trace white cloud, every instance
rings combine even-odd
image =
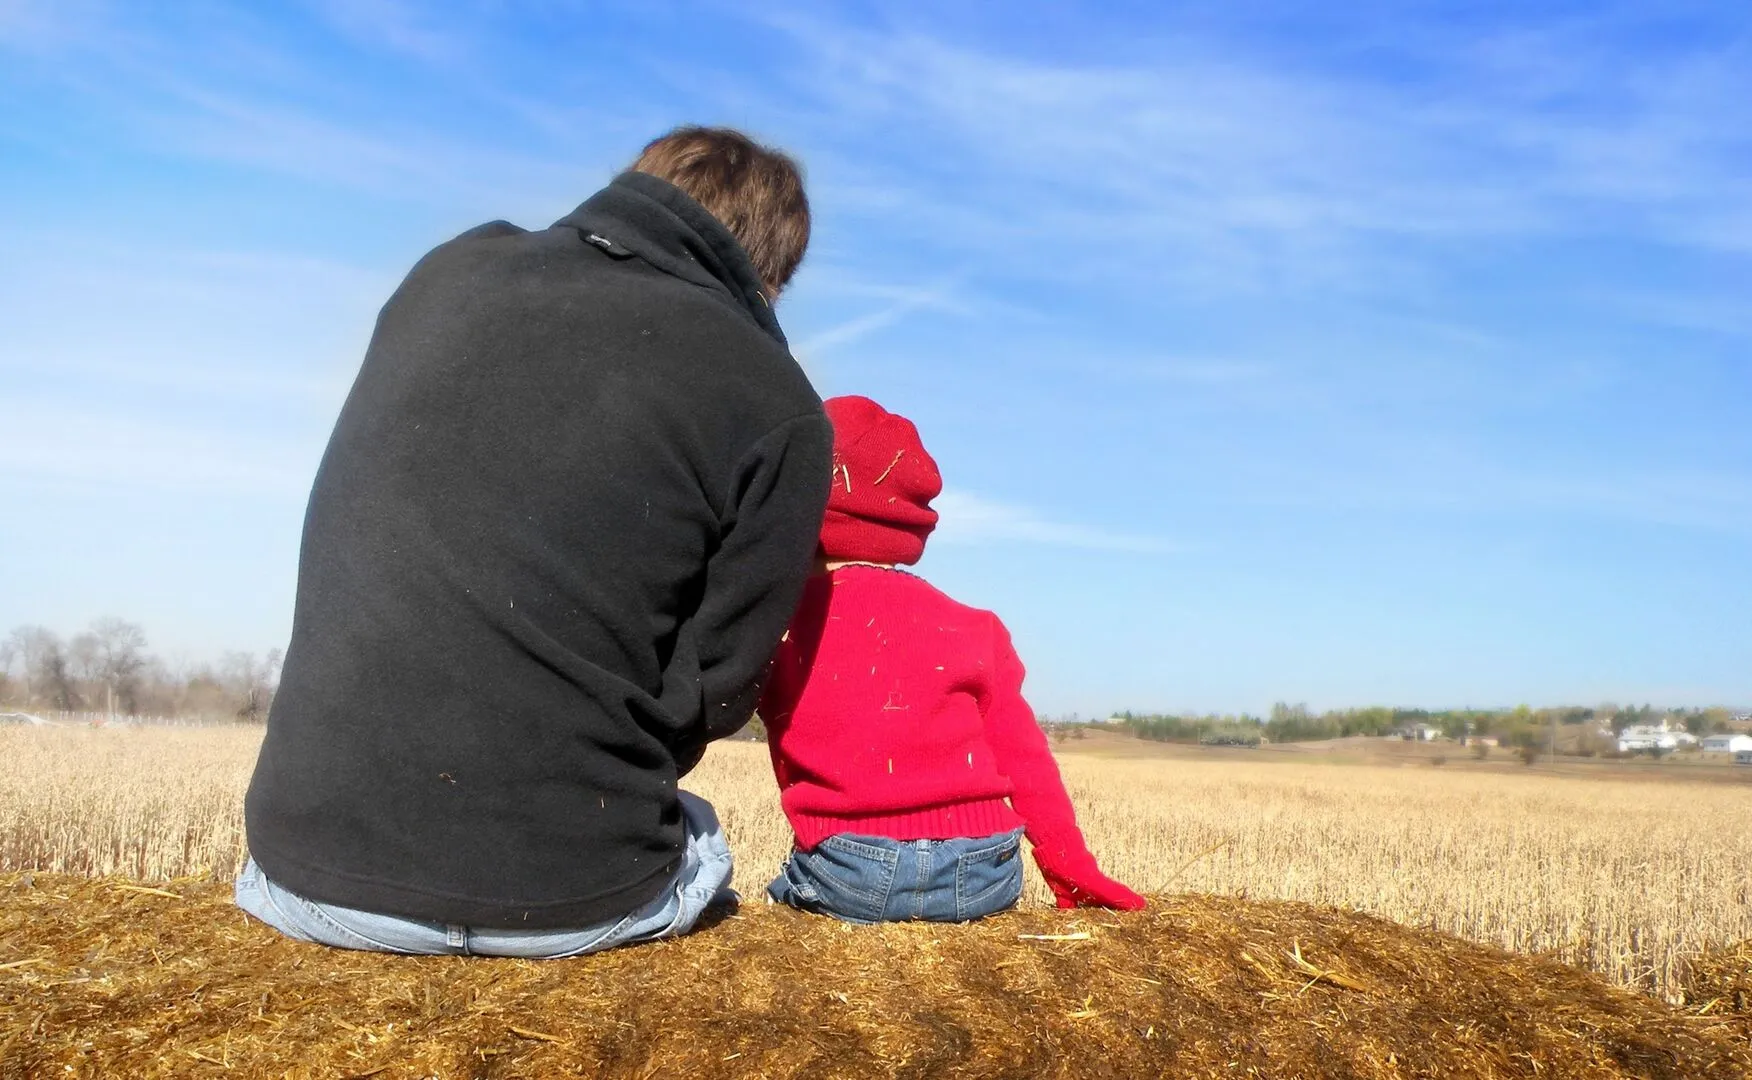
[[[1714,292],[1701,289],[1661,291],[1646,288],[1638,292],[1618,291],[1602,297],[1601,301],[1628,317],[1649,323],[1686,330],[1740,338],[1752,338],[1752,308],[1739,293],[1733,290]]]
[[[1729,467],[1616,456],[1618,460],[1564,460],[1544,448],[1514,457],[1515,448],[1482,447],[1431,435],[1419,438],[1413,431],[1336,434],[1309,446],[1305,457],[1249,479],[1233,498],[1240,503],[1328,513],[1358,511],[1413,514],[1508,515],[1523,523],[1573,517],[1752,537],[1752,487]]]
[[[14,48],[29,52],[47,51],[90,32],[91,25],[101,16],[103,5],[92,0],[0,0],[0,47]]]
[[[307,492],[323,445],[320,436],[305,441],[268,439],[236,428],[203,430],[186,424],[145,419],[122,409],[91,408],[54,401],[18,401],[0,441],[0,476],[28,485],[96,492],[120,490],[171,492],[209,496],[227,495],[296,498]]]
[[[416,101],[377,94],[369,67],[328,70],[286,40],[273,21],[248,7],[221,7],[177,25],[189,13],[172,9],[160,19],[125,8],[105,9],[94,0],[75,0],[66,13],[24,0],[15,15],[0,7],[0,53],[9,48],[55,54],[53,63],[37,66],[34,77],[104,113],[108,128],[155,154],[232,164],[276,175],[462,211],[461,224],[475,224],[481,215],[512,217],[534,213],[531,221],[545,226],[593,188],[636,143],[617,146],[577,138],[578,132],[616,124],[590,122],[600,111],[577,110],[570,131],[543,130],[544,140],[530,140],[531,118],[512,106],[498,79],[464,68],[454,18],[423,15],[401,0],[310,0],[337,33],[373,47],[420,56],[443,78],[443,94],[481,102],[513,121],[461,134],[455,125],[434,126]]]
[[[315,0],[313,6],[319,15],[347,37],[362,44],[412,56],[435,63],[455,60],[463,51],[458,37],[434,27],[430,12],[399,0]],[[449,5],[444,10],[454,13],[455,5]]]
[[[933,543],[972,545],[1023,544],[1076,549],[1145,554],[1159,554],[1173,550],[1173,546],[1159,538],[1051,520],[1031,508],[960,491],[946,490],[933,502],[941,517],[933,537]]]
[[[437,205],[491,207],[483,212],[512,215],[534,206],[536,213],[556,217],[569,208],[569,199],[581,198],[602,168],[432,133],[406,125],[387,125],[375,130],[352,120],[332,117],[315,108],[264,102],[245,94],[180,81],[170,89],[171,104],[147,102],[131,105],[135,125],[161,147],[209,160],[233,163],[277,174]]]
[[[960,310],[952,300],[953,287],[944,285],[928,289],[913,289],[893,287],[866,287],[859,291],[889,299],[885,306],[813,333],[795,345],[793,350],[803,362],[808,363],[822,354],[864,338],[895,324],[914,311],[925,309],[953,311]]]
[[[370,334],[374,313],[395,286],[396,276],[330,260],[255,252],[195,251],[116,243],[112,239],[0,229],[0,242],[44,253],[33,261],[0,267],[0,303],[14,313],[0,335],[0,375],[24,386],[53,387],[70,402],[112,397],[168,412],[218,407],[261,421],[265,416],[331,414],[344,396]],[[103,319],[89,317],[92,296],[106,297]]]
[[[955,236],[1014,262],[1005,268],[1067,278],[1103,261],[1147,269],[1154,280],[1235,289],[1311,282],[1400,284],[1423,244],[1480,246],[1504,238],[1613,235],[1693,247],[1752,252],[1752,187],[1743,182],[1752,121],[1739,103],[1752,98],[1752,66],[1745,43],[1645,55],[1626,65],[1623,47],[1594,42],[1587,27],[1559,27],[1518,52],[1483,33],[1448,32],[1441,51],[1414,55],[1422,75],[1398,81],[1369,77],[1363,66],[1339,74],[1272,62],[1245,44],[1183,36],[1164,41],[1150,66],[1030,60],[912,29],[873,31],[794,16],[781,22],[809,56],[794,80],[798,92],[817,94],[824,124],[880,132],[905,154],[910,218],[953,222]],[[957,183],[921,191],[923,177],[940,175],[947,160]],[[1412,52],[1395,39],[1376,48]]]

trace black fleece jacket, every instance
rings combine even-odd
[[[530,232],[500,221],[478,227],[428,253],[387,303],[315,479],[305,521],[292,640],[245,806],[250,851],[271,880],[317,901],[447,923],[536,928],[586,925],[635,910],[674,880],[684,837],[676,785],[710,741],[736,732],[749,718],[768,659],[801,594],[828,494],[832,436],[818,397],[790,353],[749,259],[727,229],[679,189],[646,174],[626,173],[548,230]]]

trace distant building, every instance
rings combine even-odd
[[[1734,754],[1734,760],[1737,765],[1743,765],[1752,766],[1752,751],[1739,751]]]
[[[1737,754],[1743,752],[1752,752],[1752,735],[1741,733],[1724,733],[1705,737],[1701,742],[1701,750],[1706,753],[1720,753]]]
[[[1664,719],[1653,724],[1637,724],[1628,726],[1619,733],[1617,747],[1620,753],[1671,751],[1677,749],[1683,741],[1694,741],[1691,737],[1681,740],[1682,733],[1671,729]]]
[[[1398,734],[1401,739],[1408,741],[1418,741],[1423,742],[1434,741],[1444,736],[1441,728],[1427,724],[1420,723],[1413,725],[1408,725],[1399,729]]]

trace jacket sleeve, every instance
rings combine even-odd
[[[795,611],[816,550],[830,485],[832,430],[824,414],[817,412],[786,422],[755,444],[735,469],[717,549],[708,562],[700,603],[689,628],[698,669],[698,721],[671,746],[683,774],[699,761],[708,742],[732,735],[746,724],[760,695],[762,679],[780,638]]]
[[[1091,905],[1125,909],[1143,908],[1144,898],[1101,872],[1080,831],[1073,807],[1045,737],[1021,692],[1025,671],[1004,625],[993,615],[993,669],[985,715],[986,734],[998,766],[1012,783],[1011,804],[1024,822],[1037,864],[1061,907]]]

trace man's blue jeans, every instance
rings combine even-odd
[[[426,955],[484,955],[539,959],[576,956],[689,932],[709,908],[736,903],[737,896],[730,886],[733,864],[724,834],[711,805],[693,794],[679,792],[687,831],[682,863],[676,880],[652,901],[627,915],[589,927],[543,930],[486,928],[443,924],[356,910],[306,899],[270,881],[251,858],[234,886],[237,905],[293,939],[350,949]]]
[[[916,920],[952,922],[974,920],[1012,907],[1020,897],[1023,881],[1020,854],[1022,829],[988,837],[905,841],[849,834],[832,835],[810,851],[794,850],[767,891],[772,900],[855,923]]]

